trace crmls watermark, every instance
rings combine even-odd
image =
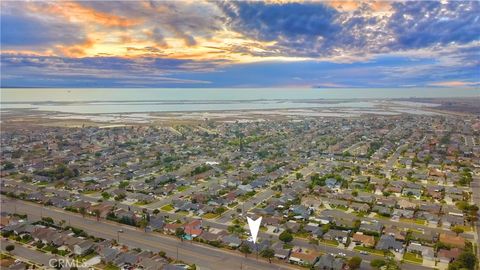
[[[85,266],[84,264],[72,259],[62,258],[53,258],[49,260],[49,267],[50,267],[54,269],[61,269],[65,267],[68,268],[75,267],[79,269],[84,269],[93,270],[94,268],[90,266]]]

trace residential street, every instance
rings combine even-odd
[[[16,247],[15,248],[10,254],[19,258],[26,261],[32,261],[36,263],[37,264],[41,264],[47,266],[49,265],[49,260],[55,258],[55,256],[48,254],[32,249],[23,246],[19,244],[8,241],[2,238],[1,240],[0,238],[1,247],[1,251],[5,251],[6,246],[12,244]]]

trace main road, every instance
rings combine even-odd
[[[201,269],[210,269],[214,270],[229,269],[298,269],[294,266],[285,264],[271,264],[261,259],[257,260],[252,255],[246,258],[241,254],[237,252],[232,252],[189,241],[180,242],[177,238],[164,235],[157,233],[148,233],[130,226],[122,225],[117,223],[102,221],[97,222],[94,218],[84,218],[79,215],[65,211],[19,200],[12,200],[1,195],[2,203],[2,211],[22,213],[28,215],[29,220],[37,220],[41,218],[41,215],[51,217],[56,221],[65,220],[70,225],[84,230],[91,235],[106,239],[115,239],[119,236],[120,243],[132,248],[139,248],[155,252],[162,251],[166,252],[167,256],[181,260],[187,263],[194,263]],[[123,233],[118,233],[119,229],[123,229]]]
[[[139,248],[155,252],[164,251],[170,258],[177,258],[188,263],[194,263],[201,269],[289,269],[299,269],[295,266],[286,264],[270,264],[262,259],[256,260],[254,256],[246,258],[239,253],[216,248],[206,245],[188,241],[181,242],[177,238],[156,233],[147,233],[137,228],[113,222],[101,220],[97,222],[95,218],[84,218],[77,214],[55,208],[40,205],[20,200],[13,200],[1,195],[2,205],[2,211],[22,213],[27,214],[29,220],[38,220],[43,216],[48,216],[57,221],[64,220],[70,225],[84,230],[91,235],[106,239],[119,239],[119,242],[131,248]],[[367,263],[376,258],[381,258],[374,255],[364,255],[357,252],[326,245],[321,245],[307,244],[305,240],[295,239],[293,244],[303,246],[308,245],[309,249],[316,250],[320,252],[336,254],[340,251],[350,257],[355,256],[360,256]],[[401,269],[418,270],[425,270],[426,268],[419,265],[407,264],[403,264]],[[264,233],[259,234],[267,240],[270,236]],[[123,233],[117,233],[121,229]]]
[[[471,182],[472,194],[472,200],[474,205],[480,206],[480,176],[473,176],[473,181]],[[474,227],[475,233],[475,241],[477,244],[477,256],[480,256],[480,210],[477,214],[477,219],[476,223]]]

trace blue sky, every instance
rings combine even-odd
[[[269,0],[264,2],[202,1],[71,1],[53,2],[1,1],[1,87],[293,87],[480,87],[480,3],[476,1],[410,1],[406,2],[384,1],[333,1],[313,2]]]

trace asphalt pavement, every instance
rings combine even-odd
[[[247,259],[240,253],[223,250],[199,243],[187,241],[181,242],[177,238],[164,235],[157,233],[146,233],[142,230],[129,226],[111,222],[103,221],[98,222],[93,218],[84,218],[79,215],[65,211],[18,200],[13,201],[1,195],[2,201],[2,210],[7,211],[14,211],[16,204],[16,209],[17,213],[23,213],[27,214],[29,219],[40,219],[41,215],[52,217],[55,221],[65,220],[72,226],[82,229],[94,236],[106,239],[117,239],[119,236],[120,243],[133,248],[137,247],[145,250],[149,250],[154,252],[165,251],[167,255],[172,258],[177,258],[188,263],[194,263],[201,269],[221,270],[226,269],[260,269],[298,269],[294,266],[285,264],[270,264],[266,261],[262,259],[257,260],[254,255],[249,255]],[[123,230],[123,233],[118,233],[119,229]]]

